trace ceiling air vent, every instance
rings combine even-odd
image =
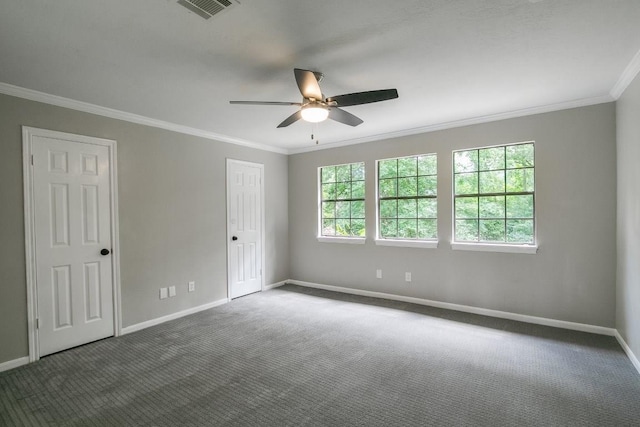
[[[177,2],[191,11],[206,19],[208,19],[217,14],[229,8],[235,4],[234,2],[227,0],[180,0]]]

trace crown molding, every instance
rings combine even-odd
[[[179,133],[232,144],[260,150],[273,152],[281,154],[288,154],[288,150],[256,143],[220,134],[147,117],[101,106],[45,93],[1,82],[0,83],[0,93],[29,100],[66,108],[97,115],[143,125],[171,131]]]
[[[430,125],[346,140],[308,147],[284,149],[261,144],[207,131],[117,110],[17,86],[0,82],[0,93],[26,99],[106,117],[180,133],[265,151],[289,155],[341,147],[449,129],[550,112],[611,102],[617,99],[613,94],[609,95],[523,109],[513,111]],[[623,91],[633,79],[640,69],[640,51],[620,78],[616,88],[625,80]]]
[[[626,89],[640,72],[640,51],[638,51],[627,66],[614,86],[610,91],[610,95],[616,100],[620,98]]]
[[[295,154],[341,147],[413,135],[432,132],[454,128],[503,120],[545,113],[582,107],[606,103],[616,101],[613,97],[609,95],[582,99],[572,101],[529,108],[466,119],[430,125],[358,138],[301,148],[288,149],[288,154]]]

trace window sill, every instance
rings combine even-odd
[[[438,241],[430,241],[424,240],[420,241],[416,240],[387,239],[386,239],[376,239],[374,244],[381,246],[407,247],[418,248],[438,248]]]
[[[319,242],[326,243],[336,243],[357,244],[365,244],[367,238],[355,237],[336,237],[318,236],[317,239]]]
[[[538,249],[538,245],[515,245],[501,244],[479,243],[451,243],[451,249],[454,250],[479,251],[488,252],[517,253],[530,254],[536,254]]]

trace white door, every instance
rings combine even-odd
[[[75,346],[114,335],[114,316],[111,244],[110,181],[109,147],[73,141],[65,138],[47,137],[33,135],[31,141],[33,190],[33,226],[35,237],[35,270],[39,355],[43,356]]]
[[[262,183],[263,165],[227,159],[227,191],[228,251],[229,269],[228,273],[229,287],[229,298],[235,298],[262,290],[262,265],[263,215],[262,208],[263,188]]]

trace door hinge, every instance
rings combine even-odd
[[[34,165],[34,157],[35,156],[31,155],[31,165]]]
[[[37,318],[36,321],[36,329],[39,329],[40,325],[39,318]]]

